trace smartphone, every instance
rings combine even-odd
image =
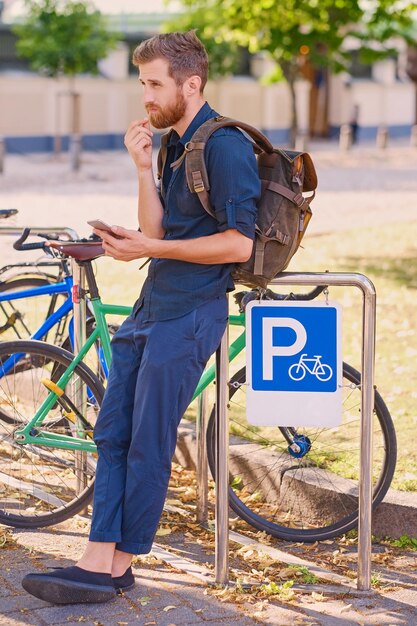
[[[99,219],[95,219],[97,220],[91,220],[87,222],[88,224],[94,228],[100,229],[110,233],[113,236],[118,239],[122,239],[124,238],[120,236],[116,234],[115,234],[110,225]]]

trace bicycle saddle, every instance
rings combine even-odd
[[[50,241],[47,245],[78,261],[89,261],[99,257],[105,254],[103,247],[102,249],[101,241],[85,242],[72,242]]]

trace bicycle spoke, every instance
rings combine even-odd
[[[345,365],[344,374],[350,384],[344,387],[344,413],[340,426],[331,428],[315,427],[284,428],[251,426],[246,421],[246,390],[244,369],[237,373],[230,386],[229,416],[230,440],[229,448],[230,486],[230,504],[233,510],[256,528],[277,536],[297,541],[324,539],[346,531],[356,524],[358,512],[358,481],[360,438],[360,380],[356,371]],[[395,434],[390,416],[382,400],[377,393],[374,423],[374,500],[379,501],[387,490],[394,470],[396,453]],[[208,431],[208,452],[211,471],[214,476],[214,413],[211,414]],[[307,445],[293,450],[288,447],[294,436]]]
[[[72,394],[74,385],[82,384],[92,390],[95,402],[87,402],[86,413],[82,418],[86,439],[90,438],[93,427],[89,419],[95,417],[103,390],[99,382],[85,366],[77,366],[61,398],[57,398],[42,423],[36,426],[32,436],[39,436],[39,442],[23,444],[14,438],[14,431],[23,429],[33,417],[49,393],[43,381],[50,380],[53,370],[63,372],[73,357],[56,348],[37,342],[27,341],[0,345],[0,364],[4,362],[12,351],[9,346],[17,346],[16,351],[25,349],[26,368],[22,371],[18,363],[6,376],[0,377],[0,477],[2,497],[0,503],[0,522],[21,526],[35,527],[57,522],[68,517],[81,508],[91,498],[96,462],[93,453],[67,449],[57,449],[42,445],[42,433],[53,435],[65,435],[69,440],[73,436],[79,437],[81,425],[73,422],[70,414],[65,412],[66,403],[63,398],[72,398],[71,402],[77,402]],[[79,414],[76,404],[72,404],[75,413]]]

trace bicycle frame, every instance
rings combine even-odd
[[[104,358],[107,368],[111,365],[111,354],[110,337],[106,320],[106,315],[116,315],[127,316],[132,311],[131,307],[117,305],[103,304],[99,298],[92,298],[91,302],[96,320],[96,327],[87,339],[75,357],[56,383],[48,381],[48,395],[34,416],[23,429],[16,431],[15,436],[19,444],[33,444],[56,448],[90,452],[96,452],[96,447],[93,441],[79,437],[47,432],[38,429],[46,418],[50,410],[59,399],[70,379],[77,365],[81,363],[98,338],[102,344]],[[193,400],[215,379],[215,365],[213,364],[204,371],[193,396]],[[245,330],[244,330],[229,347],[229,360],[232,361],[245,347]],[[230,316],[229,325],[244,326],[245,322],[244,314]],[[7,370],[10,360],[17,361],[20,355],[16,354],[4,363],[3,370]]]
[[[66,276],[64,280],[50,285],[46,285],[29,289],[24,289],[17,292],[0,294],[0,307],[3,302],[10,302],[21,299],[38,297],[44,295],[48,295],[67,294],[67,297],[63,304],[45,320],[39,328],[32,334],[31,339],[41,340],[52,328],[56,324],[72,310],[73,306],[71,295],[73,284],[72,276]]]

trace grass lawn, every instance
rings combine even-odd
[[[370,229],[356,230],[330,235],[307,238],[304,250],[300,251],[294,259],[291,270],[304,270],[358,272],[368,276],[374,284],[377,292],[377,321],[375,382],[393,417],[398,439],[398,454],[397,469],[393,484],[397,489],[413,491],[417,490],[417,451],[414,445],[417,417],[417,254],[416,250],[417,222],[409,223],[387,224]],[[343,359],[360,370],[361,293],[356,288],[331,288],[329,297],[343,303]]]
[[[370,229],[355,230],[320,236],[306,236],[304,248],[299,251],[290,266],[291,271],[312,271],[359,272],[369,277],[375,285],[377,293],[377,323],[375,380],[379,391],[387,404],[395,423],[398,440],[398,459],[396,475],[393,484],[395,488],[411,491],[417,490],[417,450],[414,444],[417,416],[417,257],[416,249],[417,222],[377,225]],[[123,264],[107,259],[100,259],[96,264],[103,297],[106,301],[122,303],[134,303],[147,270],[139,271],[140,261]],[[329,298],[343,304],[343,359],[360,370],[361,352],[362,296],[358,289],[351,288],[330,288]]]

